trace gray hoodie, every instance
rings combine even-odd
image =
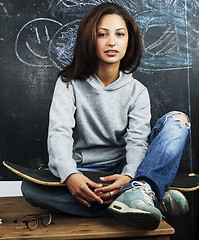
[[[100,166],[126,158],[126,165],[123,169],[122,174],[134,177],[138,166],[144,158],[148,146],[147,141],[150,130],[150,121],[151,117],[150,108],[150,101],[147,89],[138,81],[133,78],[132,75],[120,72],[120,77],[113,83],[105,87],[97,76],[91,77],[84,81],[74,80],[68,86],[59,79],[56,84],[50,111],[48,139],[49,167],[52,173],[56,176],[61,178],[61,182],[65,181],[70,174],[78,172],[77,166],[82,166],[93,163],[100,165]]]

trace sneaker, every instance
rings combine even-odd
[[[145,229],[149,230],[153,230],[157,228],[162,219],[162,215],[159,209],[154,206],[155,194],[151,190],[150,186],[141,182],[134,181],[131,188],[123,193],[114,201],[112,203],[108,208],[111,214],[118,220],[133,226],[136,227]]]
[[[159,209],[161,209],[160,210],[164,216],[179,216],[184,215],[189,212],[189,207],[188,202],[184,195],[180,192],[176,190],[169,190],[164,194],[163,198],[162,203]]]

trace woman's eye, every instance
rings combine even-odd
[[[117,36],[121,37],[125,35],[124,33],[117,33]]]
[[[100,37],[105,37],[107,35],[104,33],[98,33],[97,36]]]

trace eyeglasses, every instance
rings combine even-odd
[[[50,225],[50,224],[54,224],[52,217],[52,215],[48,213],[44,213],[42,214],[38,214],[26,215],[23,217],[19,219],[14,220],[14,223],[22,222],[26,224],[27,228],[31,231],[35,230],[38,226],[39,224],[39,220],[41,220],[42,225],[46,227]]]

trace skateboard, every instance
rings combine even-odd
[[[169,188],[169,189],[173,189],[178,190],[184,192],[189,192],[199,190],[199,174],[192,173],[186,174],[188,173],[177,173],[177,174],[173,182]]]
[[[49,169],[35,169],[27,168],[23,166],[6,161],[3,161],[3,165],[13,172],[14,173],[23,178],[35,183],[43,185],[52,186],[66,186],[66,184],[60,182],[60,178],[57,177],[53,175]],[[104,177],[112,174],[108,172],[82,171],[80,172],[83,174],[91,180],[97,183],[100,183],[104,185],[104,186],[109,184],[113,182],[110,181],[105,183],[105,182],[100,181],[100,177]]]
[[[50,171],[49,169],[44,170],[27,168],[17,164],[12,163],[7,161],[3,161],[3,165],[13,172],[19,176],[35,183],[44,185],[53,186],[66,186],[65,184],[61,183],[59,178],[55,177]],[[183,173],[178,173],[175,178],[169,189],[173,189],[185,192],[195,191],[199,189],[199,174],[189,173],[191,174]],[[91,180],[97,183],[102,183],[104,186],[113,182],[107,182],[105,183],[100,181],[100,177],[104,177],[112,174],[109,172],[100,172],[82,171],[83,174]]]

